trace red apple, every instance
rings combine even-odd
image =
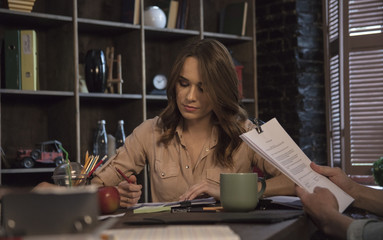
[[[99,188],[98,189],[99,206],[100,208],[101,214],[109,214],[114,212],[119,208],[120,200],[120,196],[118,191],[115,187],[111,186],[104,186]]]

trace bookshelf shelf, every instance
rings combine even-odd
[[[10,25],[16,25],[21,24],[28,27],[31,26],[42,28],[45,27],[52,27],[63,24],[70,23],[73,21],[72,17],[49,14],[39,13],[31,13],[19,12],[6,9],[0,7],[0,21],[2,22],[6,21],[10,23]]]
[[[80,93],[80,98],[83,99],[90,99],[94,98],[99,99],[142,99],[142,95],[138,94],[118,94],[112,93],[114,94],[96,93]]]
[[[78,27],[80,32],[95,32],[112,33],[120,33],[125,32],[130,30],[132,31],[140,29],[140,26],[127,23],[115,22],[102,20],[88,19],[79,18],[77,22],[78,23]]]
[[[11,169],[2,169],[1,172],[2,174],[6,174],[23,173],[37,173],[48,172],[52,172],[53,174],[54,168],[34,168],[30,169],[20,168],[13,168]]]
[[[219,33],[218,13],[229,3],[240,0],[210,1],[189,1],[188,21],[184,29],[177,28],[173,29],[149,27],[142,24],[133,24],[120,21],[122,0],[111,1],[105,0],[54,0],[38,0],[31,13],[13,11],[0,7],[0,37],[4,38],[5,31],[9,29],[36,29],[38,43],[39,77],[40,90],[32,91],[5,89],[2,81],[0,92],[0,144],[8,159],[12,160],[16,158],[16,149],[20,146],[29,146],[47,140],[56,139],[62,142],[64,147],[69,153],[69,160],[83,163],[86,151],[92,151],[93,132],[97,125],[97,120],[106,119],[106,132],[114,134],[118,120],[124,119],[126,135],[144,120],[158,115],[167,103],[167,96],[149,94],[153,88],[151,84],[154,76],[159,73],[167,75],[179,50],[191,39],[214,38],[222,42],[233,52],[233,56],[244,65],[243,74],[243,92],[245,97],[241,102],[248,111],[250,116],[254,116],[256,109],[256,79],[254,62],[256,58],[255,39],[255,0],[247,0],[249,7],[247,19],[247,30],[245,36]],[[108,46],[114,46],[115,54],[122,54],[122,94],[88,93],[77,92],[79,85],[79,76],[83,71],[86,52],[91,49],[101,49],[105,51]],[[0,173],[8,175],[0,184],[7,185],[11,179],[12,174],[16,174],[18,178],[24,173],[32,174],[41,172],[41,169],[26,170],[6,169],[0,166]],[[146,7],[158,3],[153,0],[138,0]],[[28,183],[28,176],[19,180]],[[52,180],[43,175],[42,180]]]

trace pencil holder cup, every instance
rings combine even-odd
[[[68,164],[69,163],[64,163],[55,168],[52,178],[55,184],[59,186],[70,187],[74,187],[83,186],[87,184],[87,175],[81,173],[82,169],[82,165],[76,162],[71,162]]]

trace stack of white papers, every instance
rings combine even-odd
[[[329,189],[335,196],[338,202],[340,212],[342,212],[355,200],[326,177],[319,174],[311,169],[310,165],[311,161],[291,138],[274,117],[273,119],[261,126],[262,132],[259,132],[255,129],[241,135],[240,137],[254,150],[298,185],[307,191],[312,193],[315,187],[318,186]]]

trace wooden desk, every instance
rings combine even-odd
[[[233,231],[240,236],[240,238],[244,240],[249,239],[266,240],[274,240],[281,239],[286,240],[293,239],[291,240],[302,239],[311,239],[312,234],[317,230],[315,226],[309,218],[305,215],[298,218],[284,221],[278,223],[268,224],[258,224],[260,223],[252,224],[228,224]]]
[[[242,239],[255,239],[259,240],[268,239],[310,239],[314,232],[315,233],[317,229],[310,219],[306,215],[302,215],[296,218],[275,223],[255,223],[251,222],[241,223],[209,223],[212,225],[224,225],[228,226]],[[113,228],[118,229],[128,229],[151,227],[160,227],[169,226],[169,224],[139,224],[138,220],[135,224],[126,224],[123,219],[133,218],[138,215],[134,216],[133,213],[126,213],[128,214],[116,223]],[[193,225],[204,225],[207,223],[196,224],[194,221],[190,224],[181,222],[180,224],[192,226]],[[150,214],[140,214],[141,216],[145,216],[146,218],[150,218],[157,215],[149,213]]]
[[[239,236],[241,240],[253,239],[262,240],[266,239],[269,240],[276,240],[281,239],[285,240],[294,239],[314,239],[313,236],[317,229],[311,221],[305,214],[300,217],[276,223],[272,223],[268,224],[264,223],[228,223],[210,224],[215,226],[219,225],[228,226]],[[111,229],[119,230],[123,229],[129,237],[128,239],[132,239],[131,235],[133,230],[149,228],[159,228],[164,229],[166,225],[162,224],[142,225],[141,224],[135,225],[130,225],[124,224],[123,220],[126,216],[119,218],[113,218],[102,222],[99,230],[111,227],[108,225],[112,222],[116,221]],[[98,233],[92,234],[91,232],[86,234],[72,234],[50,235],[26,236],[22,238],[25,240],[41,240],[60,239],[83,240],[88,240],[101,239]],[[185,225],[190,226],[207,226],[204,224],[182,224],[183,227]],[[135,235],[134,240],[145,239]],[[159,236],[153,236],[150,240],[158,239]],[[173,226],[181,226],[179,225],[170,225]],[[150,217],[150,213],[146,216]],[[322,238],[314,238],[318,240]],[[176,239],[182,239],[181,237]]]

